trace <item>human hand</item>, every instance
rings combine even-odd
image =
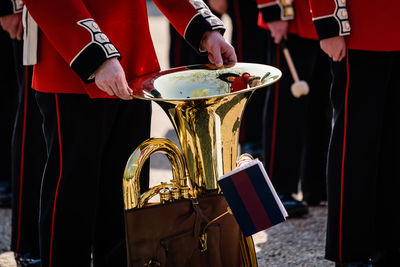
[[[0,17],[0,25],[3,29],[4,30],[8,32],[12,40],[13,39],[22,40],[23,25],[22,24],[22,13],[14,13],[16,14],[12,14]]]
[[[111,96],[115,95],[122,99],[131,100],[132,98],[131,94],[133,93],[132,89],[128,85],[124,71],[118,59],[114,57],[106,60],[95,72],[95,82],[97,86],[100,90],[104,91]]]
[[[334,61],[337,62],[341,61],[346,55],[346,45],[345,40],[343,36],[337,36],[325,39],[324,39],[320,41],[320,46],[323,51]]]
[[[201,42],[202,46],[206,49],[208,53],[208,60],[218,68],[222,67],[224,64],[229,65],[233,64],[237,62],[237,58],[234,49],[223,37],[218,31],[209,31],[204,34]]]
[[[228,8],[228,5],[227,0],[209,0],[208,3],[208,5],[212,11],[214,11],[219,14],[221,15],[226,13]]]
[[[282,38],[287,39],[288,21],[279,20],[277,21],[269,22],[267,23],[271,33],[271,35],[274,39],[274,43],[279,45],[282,39]]]

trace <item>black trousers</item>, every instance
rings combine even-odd
[[[398,191],[400,187],[399,160],[399,116],[398,107],[400,84],[398,77],[398,71],[400,64],[400,52],[377,52],[353,50],[348,50],[347,58],[339,63],[333,63],[332,67],[334,76],[331,97],[334,108],[333,129],[329,147],[328,166],[328,218],[326,248],[326,259],[338,262],[365,261],[377,258],[387,253],[397,254],[394,258],[397,262],[400,256],[399,211],[399,203]]]
[[[298,192],[299,183],[302,179],[302,188],[304,200],[317,202],[326,199],[326,160],[331,124],[331,106],[329,102],[329,94],[331,78],[329,59],[319,47],[319,41],[302,38],[296,35],[288,34],[287,45],[300,79],[308,83],[310,90],[308,95],[295,98],[290,91],[291,86],[294,82],[289,70],[287,63],[280,48],[273,44],[275,50],[271,50],[271,65],[277,66],[282,72],[282,78],[268,91],[264,113],[265,117],[264,132],[265,159],[264,164],[278,194],[290,195]]]
[[[1,170],[0,179],[0,207],[10,207],[11,193],[11,185],[12,181],[11,176],[11,143],[13,128],[15,120],[18,102],[18,93],[17,86],[12,49],[12,42],[8,33],[4,31],[0,28],[0,48],[3,52],[0,58],[0,89],[2,93],[0,100],[1,100],[0,107],[0,124],[2,136],[0,140],[0,166]]]
[[[228,13],[232,22],[232,45],[234,46],[237,56],[239,62],[267,64],[267,58],[270,47],[268,41],[267,31],[257,26],[258,10],[256,1],[238,0],[228,0]],[[245,108],[240,131],[240,143],[243,145],[247,143],[252,145],[251,151],[242,151],[245,152],[254,152],[257,156],[261,156],[262,152],[262,114],[266,92],[266,88],[254,91]],[[242,148],[246,148],[244,145]]]
[[[130,155],[139,144],[150,136],[150,125],[151,109],[150,102],[137,100],[127,101],[119,99],[91,99],[86,95],[42,93],[37,92],[36,98],[44,118],[43,125],[47,147],[48,157],[42,183],[40,215],[40,240],[41,260],[43,266],[90,266],[92,252],[94,266],[126,266],[126,254],[122,186],[122,179],[125,166]],[[148,186],[148,168],[144,168],[142,190]]]
[[[34,91],[31,87],[32,67],[22,66],[22,41],[13,41],[16,66],[16,71],[18,79],[18,100],[17,113],[13,130],[12,147],[12,178],[13,182],[12,223],[11,249],[16,253],[32,258],[39,259],[39,236],[38,231],[39,211],[40,185],[46,157],[47,156],[44,138],[41,126],[42,124],[42,118],[34,95]]]

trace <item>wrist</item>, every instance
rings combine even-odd
[[[94,79],[99,72],[100,71],[104,68],[109,65],[115,64],[119,64],[119,62],[118,57],[111,57],[113,58],[109,58],[104,61],[96,70],[89,78],[90,80]]]

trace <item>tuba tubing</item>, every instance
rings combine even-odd
[[[124,200],[125,210],[143,207],[147,202],[150,199],[166,186],[174,186],[179,188],[183,187],[187,187],[186,179],[185,166],[184,160],[181,152],[175,143],[170,140],[163,138],[150,138],[140,144],[131,155],[126,165],[123,178]],[[157,152],[160,152],[166,155],[171,165],[173,178],[170,184],[164,184],[153,187],[141,195],[140,192],[140,176],[141,170],[145,162],[152,154]]]

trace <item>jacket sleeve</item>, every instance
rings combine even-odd
[[[35,20],[42,31],[63,58],[86,84],[94,79],[93,73],[106,59],[114,57],[120,58],[120,54],[116,47],[111,43],[106,34],[102,32],[99,26],[94,20],[84,4],[82,0],[24,0],[25,3],[30,13]],[[62,10],[62,12],[55,12],[55,10]]]
[[[24,4],[23,0],[0,0],[0,16],[4,16],[22,12]]]
[[[336,36],[342,36],[349,35],[351,30],[346,5],[346,0],[309,0],[313,20],[319,39],[324,39]]]
[[[257,5],[262,15],[263,21],[266,22],[270,22],[280,20],[289,20],[294,19],[295,14],[292,0],[257,0]]]
[[[201,0],[154,0],[154,2],[175,28],[196,51],[203,52],[201,45],[201,38],[206,31],[219,30],[222,35],[225,31],[225,28],[221,20],[211,12],[207,5]]]

